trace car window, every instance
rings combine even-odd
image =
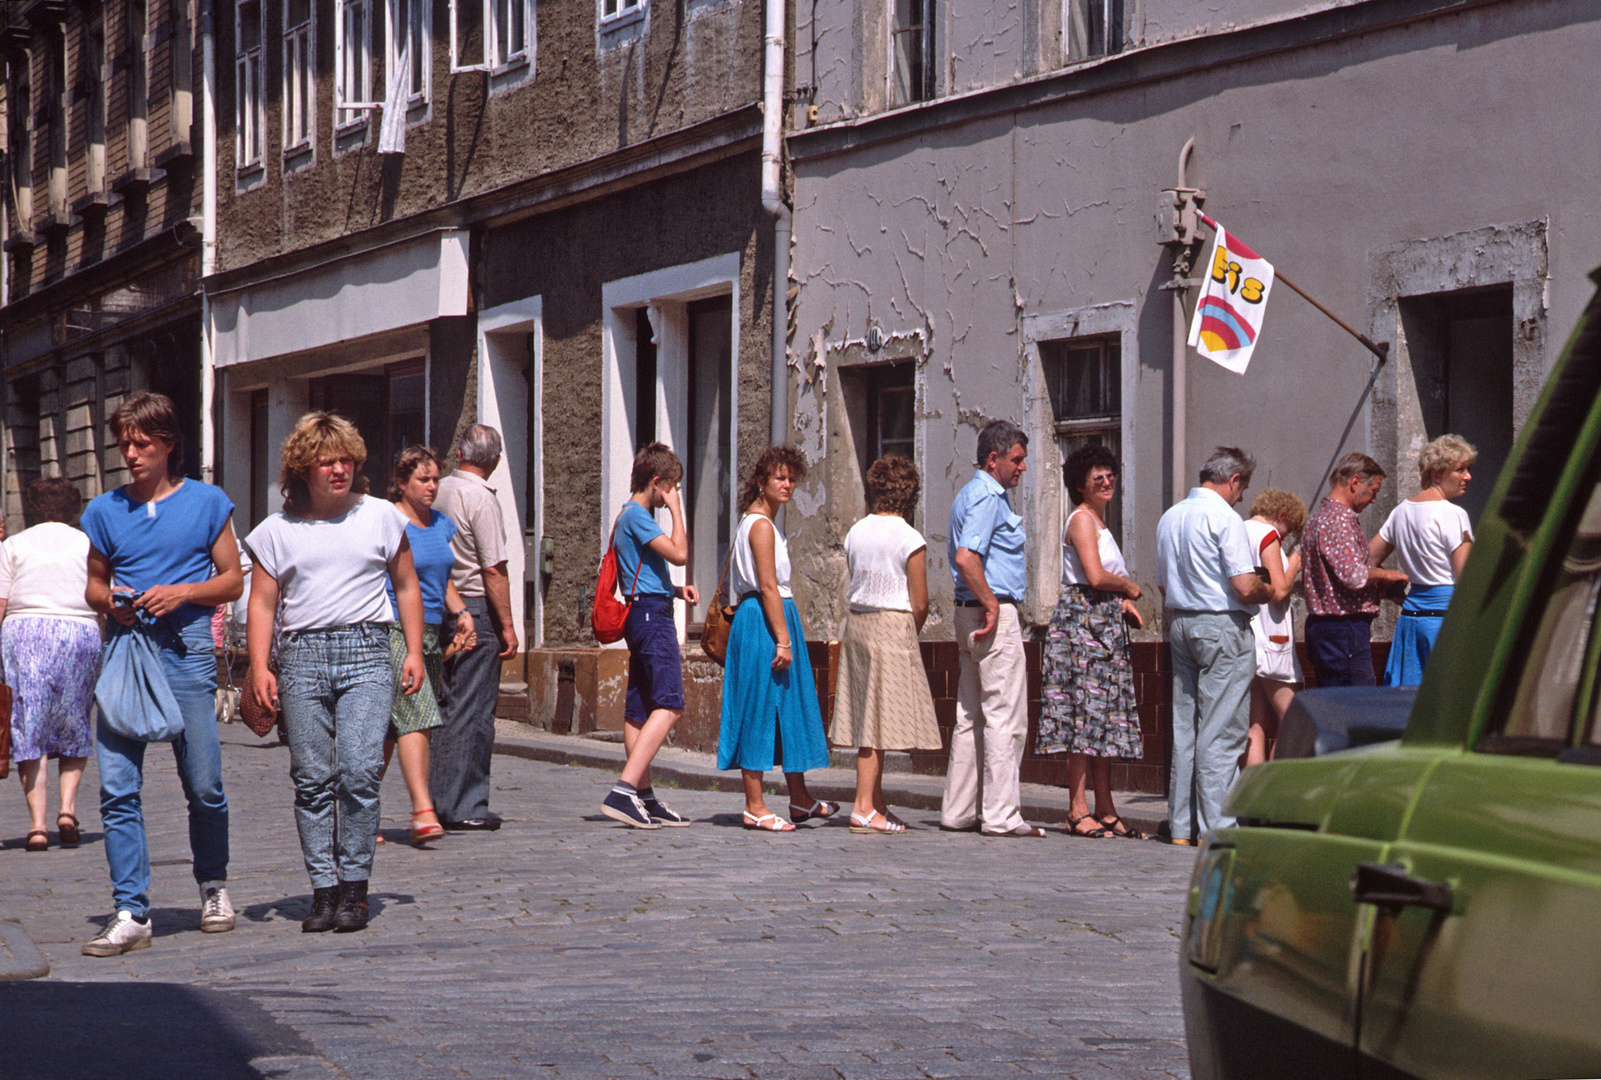
[[[1591,714],[1601,705],[1601,696],[1596,693],[1597,654],[1601,639],[1596,623],[1598,596],[1601,592],[1601,485],[1594,487],[1565,552],[1558,575],[1549,593],[1522,672],[1521,682],[1500,734],[1504,739],[1549,741],[1555,750],[1569,743],[1576,708]]]

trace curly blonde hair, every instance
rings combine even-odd
[[[1432,485],[1437,477],[1462,467],[1471,466],[1477,459],[1477,449],[1460,435],[1444,434],[1428,443],[1420,452],[1418,463],[1421,487],[1427,488]]]
[[[1270,487],[1263,490],[1254,498],[1250,508],[1250,515],[1281,524],[1287,536],[1299,534],[1304,526],[1307,514],[1304,503],[1298,496],[1284,490]]]
[[[368,490],[368,481],[361,471],[367,456],[365,442],[355,425],[346,418],[327,411],[313,411],[302,416],[281,447],[282,466],[279,480],[285,511],[300,516],[310,508],[309,473],[320,464],[347,456],[354,460],[355,475],[352,484],[352,493],[366,495]]]

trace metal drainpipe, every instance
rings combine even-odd
[[[202,88],[201,99],[202,143],[202,229],[201,263],[202,313],[201,342],[201,474],[204,482],[213,483],[215,472],[215,363],[211,305],[205,282],[216,270],[217,177],[214,0],[200,0],[199,16],[202,39]]]
[[[1187,338],[1186,313],[1187,280],[1191,266],[1191,258],[1187,242],[1173,244],[1172,278],[1168,287],[1172,294],[1172,361],[1173,383],[1172,422],[1172,501],[1176,503],[1186,497],[1189,489],[1187,478]],[[1187,190],[1187,165],[1196,140],[1192,137],[1185,144],[1179,156],[1176,195]]]
[[[787,299],[792,218],[791,211],[784,202],[781,182],[786,8],[784,0],[767,0],[764,46],[763,138],[762,145],[761,200],[762,208],[774,217],[773,312],[770,443],[777,444],[788,440]]]

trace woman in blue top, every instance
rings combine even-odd
[[[183,716],[184,734],[172,743],[187,802],[193,871],[202,896],[202,931],[217,932],[232,930],[236,919],[225,888],[229,853],[228,805],[224,791],[214,701],[216,673],[209,619],[216,606],[236,600],[242,592],[239,550],[231,524],[232,503],[219,488],[182,476],[182,430],[172,401],[163,395],[139,391],[126,399],[109,420],[129,476],[128,483],[91,501],[80,522],[91,543],[85,599],[91,608],[113,620],[112,634],[128,633],[141,616],[148,620],[161,656],[163,671]],[[149,915],[150,866],[141,801],[145,744],[110,731],[102,718],[96,732],[102,822],[116,912],[102,932],[82,948],[86,956],[113,956],[150,945],[152,933]]]
[[[406,448],[396,460],[389,496],[407,519],[406,532],[421,590],[424,611],[423,658],[428,682],[413,696],[399,692],[407,650],[392,583],[385,586],[396,621],[390,625],[390,645],[396,685],[384,754],[385,770],[398,744],[402,774],[412,803],[411,842],[418,847],[445,835],[428,794],[430,731],[443,723],[437,702],[444,658],[440,643],[442,633],[451,633],[453,650],[470,649],[477,643],[473,620],[450,578],[455,559],[449,544],[458,527],[447,515],[433,510],[440,479],[440,459],[431,448],[415,444]]]

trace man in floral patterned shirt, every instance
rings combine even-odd
[[[1370,566],[1368,541],[1357,515],[1375,501],[1386,475],[1380,464],[1366,454],[1351,452],[1339,460],[1330,478],[1330,492],[1306,522],[1301,547],[1304,571],[1303,587],[1309,611],[1305,631],[1306,646],[1320,686],[1373,686],[1376,682],[1370,647],[1371,623],[1379,609],[1379,599],[1388,588],[1407,582],[1405,573]]]

